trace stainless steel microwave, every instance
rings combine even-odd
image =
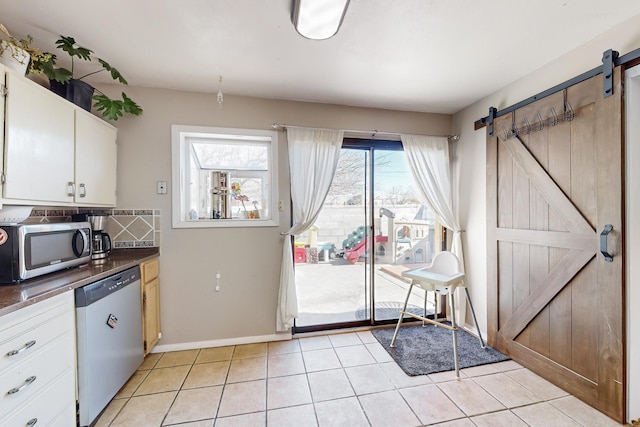
[[[89,262],[91,255],[91,228],[89,222],[70,222],[68,223],[33,224],[24,224],[0,225],[0,284],[14,284],[24,280],[63,269],[78,266]]]

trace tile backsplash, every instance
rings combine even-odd
[[[148,247],[160,246],[160,211],[150,209],[146,210],[142,209],[138,210],[114,209],[110,214],[107,231],[110,235],[115,248]]]
[[[71,221],[71,215],[78,213],[78,208],[69,209],[57,208],[47,208],[35,207],[31,212],[30,216],[21,223],[48,223],[67,222]]]
[[[160,247],[160,210],[148,209],[100,209],[78,208],[67,209],[59,208],[34,208],[29,217],[23,223],[42,223],[65,222],[71,221],[71,215],[78,213],[96,213],[109,215],[107,230],[112,240],[113,248]]]

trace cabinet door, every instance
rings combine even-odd
[[[0,123],[4,124],[5,120],[5,109],[3,108],[5,95],[4,90],[6,87],[6,71],[5,67],[0,65],[0,85],[3,87],[0,87],[0,95],[2,98],[2,103],[0,106]],[[4,175],[4,144],[5,134],[4,132],[0,132],[0,174]],[[0,194],[0,208],[2,205],[1,200],[3,191]],[[0,187],[3,188],[4,186],[2,180],[0,180]]]
[[[76,197],[75,202],[78,204],[116,206],[116,170],[117,154],[116,141],[117,129],[102,120],[82,111],[76,111],[76,149],[75,153],[76,163]]]
[[[30,420],[37,419],[37,425],[75,426],[76,380],[76,333],[74,295],[74,291],[68,291],[28,306],[0,317],[0,383],[4,389],[0,392],[0,426],[28,426]],[[25,386],[19,392],[9,395],[7,388]],[[31,377],[35,378],[31,381],[25,381]]]
[[[29,200],[62,203],[73,203],[73,196],[69,194],[68,183],[74,183],[74,108],[72,104],[32,82],[13,73],[6,73],[8,91],[5,116],[6,137],[5,144],[5,182],[3,193],[4,199]]]
[[[141,271],[142,292],[143,334],[144,347],[145,355],[148,354],[158,341],[160,333],[159,277],[159,258],[157,257],[141,263],[140,267]]]
[[[143,283],[143,335],[145,355],[149,353],[153,347],[157,344],[159,338],[160,328],[159,297],[159,280],[156,276],[156,278],[147,283]]]

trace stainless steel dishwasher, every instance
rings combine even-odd
[[[75,290],[77,322],[79,419],[81,427],[90,426],[119,390],[143,362],[142,317],[141,308],[140,271],[138,266]]]

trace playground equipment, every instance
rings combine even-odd
[[[395,214],[391,211],[385,208],[380,208],[379,212],[380,218],[375,221],[374,228],[376,233],[374,237],[375,246],[374,251],[377,257],[384,258],[381,262],[389,262],[389,258],[393,252],[394,243],[393,232],[393,221]],[[360,257],[370,252],[370,239],[367,238],[369,234],[366,227],[360,226],[349,235],[343,242],[344,257],[352,264],[356,263]],[[387,235],[382,235],[381,224],[380,219],[386,215],[389,219],[387,230]],[[389,242],[389,236],[392,236],[391,242]]]
[[[430,225],[428,222],[419,220],[415,221],[407,220],[395,222],[395,236],[397,236],[397,242],[395,246],[394,262],[397,264],[418,264],[426,262],[432,257],[432,246],[430,242]]]
[[[428,240],[430,221],[420,220],[395,220],[395,214],[387,208],[381,207],[379,211],[379,217],[374,222],[374,253],[378,262],[392,264],[410,264],[427,262],[431,256],[431,245]],[[349,235],[342,243],[344,253],[343,257],[353,264],[362,256],[367,255],[370,251],[370,241],[367,227],[360,226]],[[383,220],[386,216],[386,230],[383,230]]]
[[[359,258],[369,252],[370,247],[370,239],[364,239],[351,249],[344,252],[344,258],[348,260],[352,264],[358,261]],[[386,243],[388,240],[388,236],[376,235],[374,238],[376,244],[379,243]]]

